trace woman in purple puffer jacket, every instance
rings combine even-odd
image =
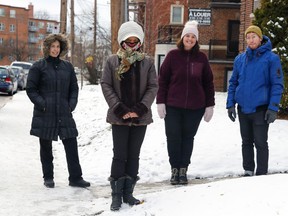
[[[190,21],[186,23],[182,33],[181,38],[177,44],[178,48],[170,51],[167,55],[160,69],[159,82],[159,88],[156,101],[159,116],[165,120],[165,129],[167,140],[169,160],[171,166],[172,174],[170,181],[171,184],[187,184],[187,170],[190,163],[190,159],[192,154],[195,136],[203,116],[205,121],[209,122],[213,115],[213,109],[215,104],[214,95],[213,75],[206,55],[199,50],[197,21]]]

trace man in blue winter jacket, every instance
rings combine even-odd
[[[228,110],[228,116],[234,123],[236,116],[235,105],[238,104],[237,108],[240,125],[240,131],[242,139],[242,154],[243,160],[244,176],[253,176],[255,168],[254,155],[254,144],[255,146],[257,155],[256,160],[257,164],[256,171],[256,175],[265,175],[268,171],[268,160],[269,156],[268,139],[268,134],[269,124],[274,122],[276,118],[283,90],[283,73],[279,56],[272,52],[272,45],[270,39],[266,36],[262,35],[262,30],[257,26],[253,25],[248,27],[245,33],[247,48],[245,52],[237,56],[234,61],[233,73],[229,82],[228,94],[226,107]]]

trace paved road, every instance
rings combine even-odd
[[[0,92],[0,109],[4,106],[5,106],[6,103],[13,98],[13,96],[9,96],[6,94],[1,94]]]

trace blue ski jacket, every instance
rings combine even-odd
[[[262,45],[254,50],[247,47],[246,52],[240,54],[235,58],[232,76],[229,81],[229,86],[226,107],[228,109],[236,104],[240,105],[242,112],[247,114],[255,112],[257,107],[267,105],[269,110],[278,111],[283,89],[283,73],[279,56],[272,52],[272,45],[270,40],[267,36],[263,36]]]

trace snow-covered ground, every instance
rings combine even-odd
[[[84,178],[92,183],[91,187],[87,189],[68,187],[68,175],[63,146],[61,142],[54,142],[53,146],[54,150],[55,188],[49,189],[43,186],[41,166],[39,159],[39,146],[37,138],[29,135],[33,107],[24,90],[19,92],[0,110],[0,215],[7,216],[74,216],[95,215],[108,216],[112,215],[139,216],[185,216],[189,215],[214,216],[271,216],[288,216],[288,203],[287,199],[288,185],[288,174],[278,174],[241,178],[237,178],[242,172],[241,143],[238,120],[234,123],[229,120],[225,107],[226,93],[216,93],[216,104],[213,119],[208,123],[202,121],[198,132],[195,138],[195,145],[190,166],[188,172],[189,186],[169,186],[170,171],[165,140],[164,121],[158,117],[155,104],[153,104],[154,123],[148,126],[140,157],[139,182],[135,189],[135,196],[146,201],[141,205],[132,207],[124,204],[119,212],[110,212],[110,206],[111,200],[109,183],[107,179],[109,175],[112,155],[112,139],[110,125],[105,122],[107,106],[102,94],[100,86],[85,85],[80,91],[78,105],[74,113],[79,132],[78,142],[80,159]],[[288,120],[277,120],[270,126],[269,137],[270,154],[269,173],[283,173],[288,171],[288,129]],[[205,184],[198,184],[202,178]]]

